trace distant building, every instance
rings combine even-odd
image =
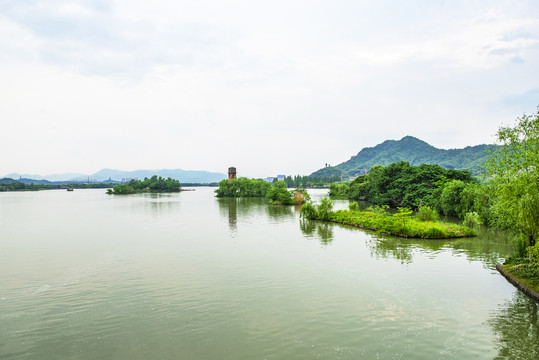
[[[236,168],[234,167],[229,167],[228,170],[228,179],[229,181],[236,178]]]
[[[275,178],[273,177],[268,177],[263,180],[269,183],[272,183]]]
[[[285,175],[277,175],[277,180],[280,181],[284,181],[286,177]]]

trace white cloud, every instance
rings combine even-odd
[[[277,173],[310,173],[326,162],[334,164],[348,159],[363,147],[376,145],[386,139],[414,135],[441,147],[459,147],[492,141],[492,135],[500,124],[530,109],[520,109],[517,101],[505,101],[537,88],[539,49],[539,22],[534,5],[510,6],[502,2],[398,3],[360,2],[275,2],[263,4],[249,1],[215,2],[175,2],[162,0],[150,3],[135,1],[58,1],[6,2],[0,6],[0,94],[0,116],[4,130],[0,136],[0,152],[5,153],[25,143],[25,148],[2,163],[1,172],[92,172],[104,167],[124,169],[147,168],[183,168],[222,171],[234,163],[245,175],[265,176]]]

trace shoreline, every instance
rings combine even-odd
[[[382,212],[339,210],[334,212],[330,211],[321,214],[312,205],[305,207],[305,205],[301,208],[303,217],[312,220],[330,222],[387,234],[393,236],[404,238],[427,239],[451,239],[473,237],[477,235],[475,231],[467,227],[461,225],[439,221],[425,221],[409,216],[411,212],[404,215],[398,213],[392,215],[386,212]]]
[[[530,288],[526,285],[519,279],[514,276],[504,269],[504,264],[496,264],[496,268],[500,274],[504,276],[506,280],[529,297],[535,301],[539,303],[539,292],[536,291]]]
[[[379,228],[368,227],[360,224],[347,222],[348,221],[329,220],[314,218],[310,220],[320,221],[339,224],[353,227],[366,230],[383,233],[384,234],[397,237],[411,239],[436,240],[446,240],[473,237],[477,235],[447,236],[449,237],[425,237],[405,234],[396,232],[386,231]]]

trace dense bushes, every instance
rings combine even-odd
[[[343,197],[347,198],[349,194],[349,190],[350,188],[349,184],[345,183],[332,183],[334,184],[330,184],[329,191],[329,196],[332,197]]]
[[[268,191],[271,187],[271,184],[263,180],[248,179],[243,177],[230,180],[230,181],[226,179],[219,182],[219,188],[215,191],[217,197],[265,197]]]
[[[281,205],[295,205],[293,204],[301,205],[306,201],[311,199],[308,194],[304,189],[288,190],[286,182],[282,181],[276,181],[270,188],[267,192],[265,197],[270,200],[272,204]]]
[[[437,211],[428,206],[420,206],[416,214],[416,217],[423,221],[437,221],[439,217],[439,215]]]
[[[288,190],[286,182],[280,181],[271,184],[263,180],[258,180],[243,178],[236,178],[238,179],[226,180],[222,180],[219,184],[219,188],[215,191],[217,197],[265,197],[269,199],[272,204],[290,205],[297,204],[301,204],[310,199],[309,195],[304,189]]]
[[[376,166],[370,169],[369,175],[358,176],[349,186],[348,197],[352,200],[365,200],[377,205],[387,205],[391,207],[407,207],[416,209],[423,205],[438,209],[438,203],[445,183],[456,180],[464,184],[476,182],[469,171],[445,169],[438,165],[426,164],[418,166],[412,166],[406,162],[402,161],[385,166]],[[340,183],[341,187],[346,185]],[[344,193],[345,189],[339,192]]]

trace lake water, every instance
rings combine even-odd
[[[539,358],[539,335],[536,304],[510,285],[493,267],[509,252],[509,242],[504,235],[484,231],[476,238],[447,241],[421,241],[393,238],[339,225],[300,220],[296,207],[270,206],[262,199],[215,199],[211,188],[198,188],[194,191],[175,194],[106,195],[104,190],[49,191],[0,194],[0,359],[448,359]],[[310,192],[314,200],[324,194],[321,190]],[[337,201],[337,207],[346,208],[347,201]]]

